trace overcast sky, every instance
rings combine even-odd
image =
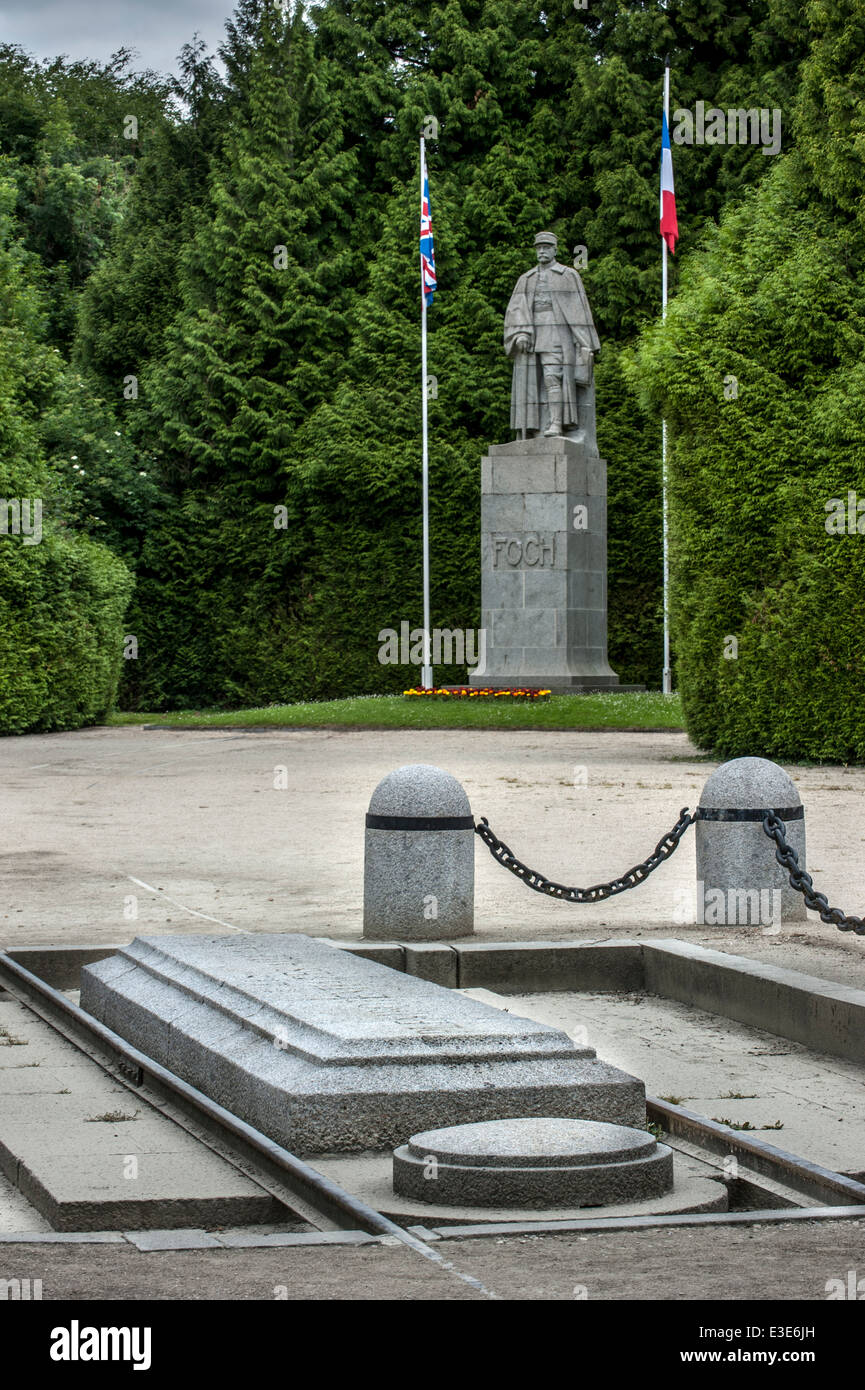
[[[0,0],[0,42],[17,44],[40,59],[65,54],[74,59],[91,58],[105,62],[119,47],[128,46],[138,51],[134,69],[152,68],[163,72],[176,70],[176,57],[181,47],[198,31],[212,53],[224,36],[224,21],[234,11],[234,0]]]

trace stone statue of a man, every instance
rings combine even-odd
[[[513,361],[511,427],[522,435],[566,436],[583,439],[594,448],[594,408],[593,355],[601,348],[579,273],[556,261],[557,239],[553,233],[541,232],[534,238],[538,264],[520,277],[511,297],[505,316],[504,337],[505,352]]]

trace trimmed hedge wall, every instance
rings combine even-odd
[[[24,547],[22,536],[0,535],[0,733],[6,734],[75,728],[102,720],[112,708],[122,665],[123,615],[134,583],[125,565],[104,548],[83,537],[44,536],[40,544]]]
[[[851,218],[819,198],[798,155],[788,155],[683,267],[681,287],[664,328],[646,334],[631,369],[648,405],[667,414],[672,440],[670,471],[673,625],[678,677],[688,731],[697,744],[725,757],[759,755],[782,759],[861,760],[865,755],[865,421],[865,234]],[[852,531],[846,513],[852,495]]]

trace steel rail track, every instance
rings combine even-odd
[[[672,1140],[677,1136],[692,1142],[705,1152],[720,1156],[735,1156],[754,1173],[778,1181],[804,1196],[835,1206],[865,1206],[865,1184],[781,1149],[750,1133],[732,1130],[727,1126],[675,1104],[646,1095],[647,1118],[658,1123]]]

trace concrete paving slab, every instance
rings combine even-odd
[[[58,1075],[37,1066],[13,1069],[9,1068],[0,1071],[0,1096],[5,1100],[13,1096],[25,1096],[59,1094],[64,1088]]]
[[[269,1194],[188,1133],[117,1082],[74,1048],[75,1065],[67,1065],[69,1046],[19,1003],[4,1003],[2,1014],[8,1034],[27,1037],[27,1045],[13,1050],[24,1053],[33,1045],[45,1059],[45,1065],[4,1070],[0,1075],[0,1171],[56,1230],[190,1226],[206,1222],[225,1225],[272,1220],[285,1211]],[[20,1230],[22,1219],[13,1212],[9,1217]],[[64,1079],[70,1084],[57,1090],[55,1080]],[[55,1055],[63,1065],[54,1070]]]
[[[37,1210],[6,1176],[0,1173],[0,1235],[24,1231],[33,1232],[42,1232],[51,1230],[50,1224],[42,1214]]]
[[[55,1151],[59,1132],[64,1134],[63,1146],[66,1152],[80,1154],[133,1152],[144,1153],[185,1149],[188,1136],[176,1126],[166,1129],[163,1117],[140,1102],[139,1098],[122,1087],[102,1087],[98,1073],[86,1087],[81,1085],[68,1095],[50,1094],[41,1095],[37,1103],[28,1095],[6,1096],[2,1111],[2,1133],[11,1137],[32,1134],[27,1146],[34,1151]],[[38,1114],[40,1128],[34,1127],[34,1116]]]
[[[118,1232],[58,1232],[53,1230],[37,1232],[27,1230],[15,1232],[0,1232],[0,1244],[57,1244],[61,1245],[76,1244],[102,1245],[107,1244],[126,1244],[125,1236]]]
[[[123,1232],[127,1241],[141,1251],[183,1250],[201,1250],[222,1248],[218,1238],[202,1229],[191,1229],[181,1230],[170,1229],[166,1230],[144,1230]]]
[[[273,1248],[301,1245],[364,1245],[380,1243],[381,1237],[360,1231],[326,1231],[302,1233],[279,1232],[261,1236],[251,1233],[225,1231],[220,1233],[218,1238],[221,1245],[228,1248]]]
[[[0,1075],[25,1068],[46,1067],[74,1067],[80,1064],[81,1053],[79,1049],[65,1042],[55,1049],[47,1037],[41,1035],[21,1039],[21,1046],[0,1049]],[[0,1023],[6,1015],[7,1011],[12,1005],[12,1000],[0,1006]]]

